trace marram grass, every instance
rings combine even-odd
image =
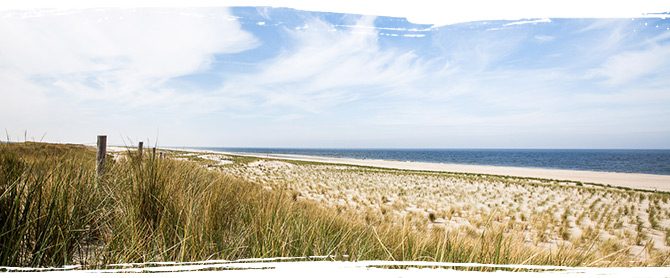
[[[368,224],[352,212],[339,212],[312,202],[292,197],[291,193],[264,189],[261,185],[241,180],[217,171],[209,171],[196,163],[166,159],[152,159],[147,154],[142,162],[130,152],[124,155],[130,159],[108,160],[105,175],[95,178],[95,151],[89,147],[25,142],[0,144],[0,266],[59,266],[67,264],[81,264],[91,267],[102,267],[114,263],[165,261],[198,261],[212,259],[228,259],[282,257],[331,256],[336,259],[355,260],[414,260],[508,264],[545,264],[571,266],[582,266],[596,264],[604,259],[593,249],[577,249],[566,246],[549,251],[526,246],[517,238],[503,235],[504,224],[487,224],[483,233],[472,236],[440,229],[419,231],[406,224],[401,227],[378,223]],[[607,258],[608,265],[627,265],[625,260],[615,260],[615,254]]]

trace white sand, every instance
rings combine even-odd
[[[341,158],[324,157],[300,155],[278,154],[239,153],[225,152],[215,152],[224,154],[250,156],[256,157],[318,162],[344,164],[410,170],[435,171],[498,175],[576,181],[637,189],[665,191],[670,192],[670,175],[662,175],[588,171],[530,168],[472,165],[450,164],[419,162]],[[188,150],[192,151],[203,152],[202,150]]]

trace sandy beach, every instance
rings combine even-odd
[[[588,171],[532,168],[510,167],[475,165],[451,164],[404,161],[378,160],[326,157],[283,154],[270,154],[205,151],[214,153],[278,159],[354,165],[407,170],[432,171],[497,175],[575,181],[636,189],[670,192],[670,176],[664,175]],[[205,152],[202,150],[188,150],[196,152]]]

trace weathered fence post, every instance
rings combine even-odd
[[[152,159],[155,159],[156,152],[156,148],[154,146],[152,149]]]
[[[143,146],[143,142],[139,142],[138,149],[138,153],[139,161],[143,160],[142,159]]]
[[[97,141],[96,170],[96,174],[99,178],[100,177],[104,174],[104,170],[106,153],[106,142],[107,136],[105,135],[98,135],[97,137]]]

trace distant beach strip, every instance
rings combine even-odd
[[[390,160],[374,159],[364,159],[307,155],[272,153],[229,151],[200,148],[191,148],[190,151],[220,153],[224,154],[276,159],[305,161],[386,168],[422,171],[433,171],[510,176],[580,182],[606,186],[610,186],[652,191],[663,191],[670,192],[670,175],[593,171],[537,168],[531,167],[519,167],[476,165],[444,163]],[[661,152],[670,153],[661,149]]]

